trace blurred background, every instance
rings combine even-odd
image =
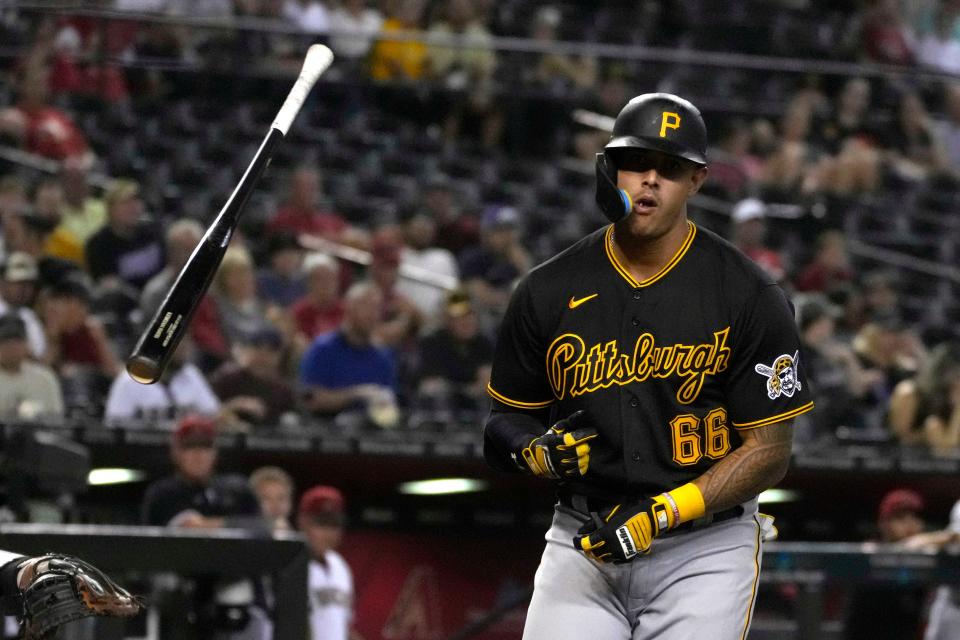
[[[354,578],[341,614],[352,609],[354,633],[368,639],[517,638],[554,500],[550,486],[485,468],[480,429],[488,408],[485,388],[496,328],[517,277],[605,222],[595,207],[593,157],[609,137],[610,120],[632,96],[656,90],[681,94],[700,108],[708,125],[710,174],[688,211],[693,221],[730,239],[781,283],[794,300],[816,409],[797,420],[793,464],[781,487],[761,497],[785,543],[812,543],[768,557],[751,638],[921,638],[944,558],[928,554],[923,563],[886,560],[887,582],[863,584],[837,574],[817,543],[895,542],[947,527],[960,485],[960,3],[952,0],[734,0],[563,2],[528,0],[121,0],[93,2],[0,2],[0,501],[0,523],[163,526],[215,537],[220,530],[304,531],[313,557],[337,546]],[[254,154],[313,42],[327,43],[336,55],[265,172],[168,376],[149,388],[132,383],[121,367],[134,341]],[[276,610],[267,588],[254,579],[250,598],[212,597],[190,571],[188,545],[171,581],[129,565],[130,579],[154,597],[149,618],[122,629],[77,628],[70,637],[235,637],[199,612],[179,631],[175,620],[205,603]],[[365,348],[350,354],[333,338],[346,333]],[[199,488],[185,498],[172,483],[186,476]],[[171,593],[191,601],[162,608]]]

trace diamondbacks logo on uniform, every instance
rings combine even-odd
[[[801,390],[802,385],[797,375],[797,366],[800,359],[798,350],[794,355],[784,354],[775,359],[772,365],[755,364],[755,371],[761,375],[767,377],[766,386],[769,399],[775,399],[781,395],[792,397],[796,391]]]

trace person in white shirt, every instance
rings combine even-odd
[[[56,376],[49,367],[28,360],[28,353],[26,328],[22,319],[14,313],[8,313],[0,317],[0,417],[24,419],[41,419],[45,417],[59,417],[64,415],[64,406],[60,384]]]
[[[281,13],[282,17],[305,32],[317,34],[327,33],[329,29],[329,14],[325,5],[317,0],[286,0],[283,5]]]
[[[30,306],[36,294],[36,285],[39,275],[36,261],[31,255],[21,252],[13,252],[7,257],[0,275],[0,315],[14,310],[24,323],[31,356],[39,361],[46,353],[45,331],[38,317]]]
[[[355,60],[365,57],[369,51],[372,44],[372,38],[381,28],[383,17],[376,9],[368,8],[365,0],[344,0],[341,5],[331,11],[329,23],[331,32],[330,47],[338,57]]]
[[[110,388],[105,409],[105,421],[110,422],[123,422],[148,421],[160,419],[169,420],[188,414],[197,414],[210,417],[217,416],[221,411],[221,403],[198,367],[188,360],[192,349],[192,343],[188,335],[179,345],[162,377],[155,384],[145,385],[136,382],[124,371],[117,375]]]
[[[335,550],[342,540],[344,520],[344,501],[341,492],[333,487],[320,485],[310,489],[301,497],[298,510],[298,526],[305,536],[311,557],[308,570],[308,603],[310,635],[311,640],[345,640],[358,637],[352,630],[354,589],[351,570],[341,555]]]
[[[401,254],[401,262],[404,266],[415,267],[423,271],[448,277],[455,287],[458,283],[459,271],[455,257],[449,250],[436,246],[436,223],[432,217],[425,213],[415,213],[404,222],[402,230],[405,244]],[[425,334],[441,326],[448,291],[439,287],[405,278],[401,278],[397,285],[397,290],[409,299],[417,308],[423,318],[421,333]]]

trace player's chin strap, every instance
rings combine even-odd
[[[611,222],[616,223],[623,219],[631,212],[633,205],[630,195],[624,190],[619,188],[616,183],[616,170],[605,153],[596,153],[596,201],[602,212]]]

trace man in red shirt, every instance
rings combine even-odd
[[[289,193],[286,203],[277,210],[268,224],[268,233],[285,231],[297,234],[308,234],[322,237],[329,240],[338,241],[348,228],[346,221],[336,213],[321,210],[318,206],[322,193],[321,182],[319,172],[311,166],[303,165],[295,169],[290,179]]]
[[[48,82],[48,69],[44,67],[32,69],[24,75],[19,88],[19,101],[17,106],[0,111],[0,133],[11,136],[19,141],[25,150],[57,160],[76,157],[85,157],[91,154],[86,140],[74,122],[62,111],[47,104],[49,95]]]

